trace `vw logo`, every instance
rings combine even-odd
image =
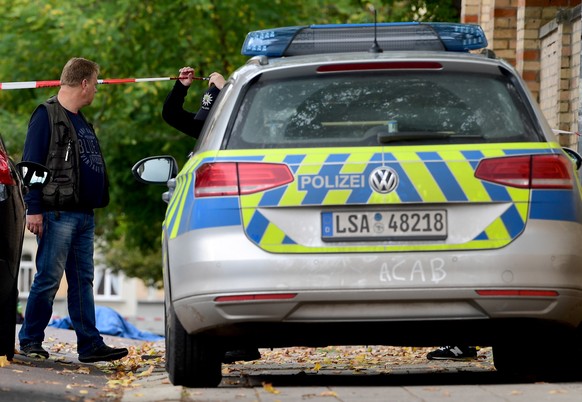
[[[371,187],[374,191],[378,193],[385,194],[395,190],[397,186],[399,181],[398,176],[395,170],[388,167],[383,166],[373,170],[369,177],[369,183]]]

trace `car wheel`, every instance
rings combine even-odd
[[[492,348],[494,365],[497,371],[505,374],[520,375],[550,376],[575,375],[580,373],[580,359],[582,355],[582,349],[575,336],[545,336],[541,334],[537,342],[530,342],[523,340],[494,344]],[[549,345],[565,345],[558,348],[553,347]]]
[[[174,309],[170,306],[166,311],[166,370],[173,385],[180,385],[193,388],[206,388],[217,387],[222,379],[222,351],[209,339],[203,336],[189,335],[181,324],[175,313]]]
[[[522,345],[507,342],[505,343],[496,344],[492,346],[493,356],[493,362],[497,371],[506,374],[513,374],[518,375],[531,374],[539,371],[538,365],[539,367],[540,356],[535,352],[537,349],[531,349]],[[531,354],[536,355],[536,358],[531,358]]]
[[[10,362],[13,358],[15,349],[15,337],[16,317],[18,294],[15,282],[9,291],[5,303],[0,303],[0,322],[2,322],[2,329],[0,332],[0,356],[5,356]],[[0,269],[4,270],[4,272],[8,272],[8,267],[6,266],[0,260]]]

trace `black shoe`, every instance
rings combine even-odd
[[[128,355],[128,348],[114,348],[104,345],[99,348],[88,354],[84,355],[79,355],[79,361],[85,363],[90,363],[102,361],[111,361],[120,359]]]
[[[240,349],[236,350],[226,351],[222,361],[228,364],[233,363],[237,361],[251,361],[260,359],[261,355],[258,349]]]
[[[473,360],[477,358],[477,351],[476,347],[468,346],[470,347],[460,346],[445,346],[437,349],[427,354],[427,359],[432,360]]]
[[[43,348],[41,344],[37,343],[32,343],[20,348],[21,353],[26,356],[29,357],[39,357],[47,359],[49,356],[49,352],[48,352]]]

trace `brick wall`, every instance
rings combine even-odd
[[[517,43],[517,35],[521,32],[518,28],[517,19],[518,10],[517,5],[517,0],[495,0],[493,10],[493,33],[491,47],[495,52],[497,56],[504,59],[514,65],[516,65],[516,59],[517,53],[516,49]]]
[[[574,19],[571,26],[572,32],[571,56],[570,80],[569,86],[571,90],[569,94],[569,101],[572,109],[571,114],[572,118],[570,127],[571,131],[579,133],[582,131],[582,105],[581,98],[582,90],[579,85],[582,74],[582,51],[582,15],[581,6],[574,10],[573,15]],[[572,136],[572,144],[575,140],[579,144],[575,149],[582,151],[580,143],[581,139],[579,134],[576,136]]]
[[[551,127],[558,128],[559,118],[560,73],[561,67],[561,62],[560,57],[562,50],[561,42],[556,24],[556,29],[554,29],[542,38],[540,42],[541,53],[540,74],[539,82],[540,90],[539,102],[542,110]]]
[[[533,96],[538,102],[551,127],[562,131],[577,133],[582,123],[581,91],[579,87],[581,62],[581,38],[582,32],[580,0],[462,0],[461,22],[480,24],[486,33],[490,48],[500,57],[513,64],[528,86]],[[557,136],[562,145],[577,149],[579,136],[565,133]]]
[[[549,15],[554,15],[555,11],[549,11],[543,7],[525,7],[520,4],[517,23],[519,30],[517,39],[516,60],[516,68],[526,82],[535,99],[539,101],[540,87],[540,62],[541,54],[540,47],[539,30],[544,21],[547,21]]]
[[[464,0],[461,12],[461,20],[466,23],[480,24],[485,33],[487,38],[493,38],[493,13],[495,0]]]
[[[539,31],[541,56],[540,65],[540,90],[539,103],[551,127],[562,131],[575,133],[579,131],[578,123],[581,106],[579,102],[580,92],[578,85],[580,74],[580,25],[580,6],[570,9],[556,10],[555,18],[543,25]],[[558,135],[559,142],[563,145],[578,149],[578,135],[564,133]]]

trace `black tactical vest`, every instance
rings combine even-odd
[[[69,210],[86,209],[79,205],[80,194],[80,160],[77,134],[73,125],[69,119],[66,111],[59,103],[54,95],[43,104],[48,113],[51,132],[51,139],[45,164],[52,174],[51,180],[43,189],[43,203],[48,209],[63,210]],[[92,125],[87,122],[80,110],[78,115],[93,129]],[[106,196],[104,196],[105,206],[108,202],[108,196],[106,187]]]

